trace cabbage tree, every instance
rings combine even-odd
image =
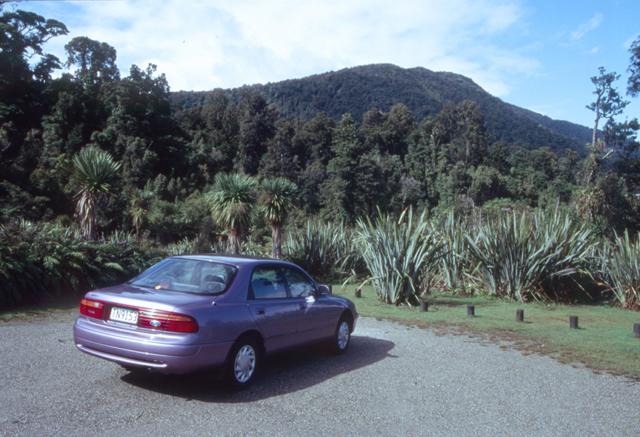
[[[114,180],[120,167],[120,163],[114,161],[109,153],[94,146],[90,146],[81,150],[73,159],[72,175],[75,181],[79,186],[79,191],[75,194],[76,205],[75,216],[79,219],[81,232],[84,238],[88,240],[96,240],[96,234],[98,211],[98,204],[100,197],[112,192],[114,185]]]
[[[297,185],[282,176],[271,180],[265,180],[262,185],[262,190],[260,211],[265,221],[270,224],[272,232],[272,258],[281,259],[282,229],[285,221],[293,207],[293,195],[297,189]]]
[[[236,254],[240,252],[240,239],[242,232],[249,224],[251,220],[251,213],[256,197],[256,180],[250,176],[241,174],[225,174],[221,173],[216,176],[213,189],[206,197],[211,206],[211,211],[213,219],[221,226],[226,228],[228,232],[228,246],[227,250],[229,253]]]

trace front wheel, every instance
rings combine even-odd
[[[254,338],[246,337],[236,343],[231,351],[230,358],[231,360],[228,367],[227,380],[234,389],[239,390],[243,390],[247,388],[255,381],[260,362],[260,354],[258,344]]]
[[[338,323],[336,327],[336,331],[332,340],[331,349],[332,353],[336,355],[341,355],[347,352],[350,341],[351,336],[352,324],[351,320],[348,316],[343,314],[340,318]]]

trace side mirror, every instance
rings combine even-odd
[[[324,295],[330,295],[332,292],[331,287],[324,285],[320,285],[318,288],[321,296]]]

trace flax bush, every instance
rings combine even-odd
[[[424,212],[420,217],[415,217],[411,208],[401,214],[399,218],[395,219],[378,211],[378,215],[373,221],[358,219],[356,231],[357,237],[356,242],[362,259],[371,275],[365,282],[371,282],[381,301],[391,304],[403,304],[414,305],[418,303],[421,292],[419,288],[420,276],[436,262],[445,246],[442,236],[425,218]]]
[[[441,257],[437,265],[438,276],[437,278],[444,287],[445,291],[458,292],[465,292],[470,284],[475,282],[470,274],[472,269],[470,258],[469,243],[465,235],[469,235],[475,243],[476,238],[471,224],[458,217],[454,213],[450,213],[439,223],[439,229],[444,238],[445,246]]]
[[[305,229],[290,231],[283,247],[283,258],[298,265],[314,276],[325,279],[331,279],[339,274],[336,269],[352,252],[352,237],[344,225],[337,225],[330,223],[324,224],[317,222],[308,222]]]
[[[510,213],[479,226],[477,237],[466,236],[472,258],[477,265],[477,272],[480,282],[490,293],[523,301],[530,297],[548,300],[561,300],[566,297],[567,287],[573,285],[578,286],[573,277],[580,274],[588,275],[589,258],[594,242],[594,232],[584,224],[578,224],[567,215],[542,216],[542,214]]]
[[[640,301],[640,240],[637,235],[633,239],[629,237],[629,233],[625,230],[624,234],[621,236],[616,235],[613,241],[608,241],[604,242],[599,251],[600,269],[603,278],[613,293],[617,301],[625,307],[637,307]]]

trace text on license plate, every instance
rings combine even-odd
[[[137,324],[138,316],[138,311],[136,310],[123,308],[113,307],[110,314],[110,320],[122,322],[132,324]]]

